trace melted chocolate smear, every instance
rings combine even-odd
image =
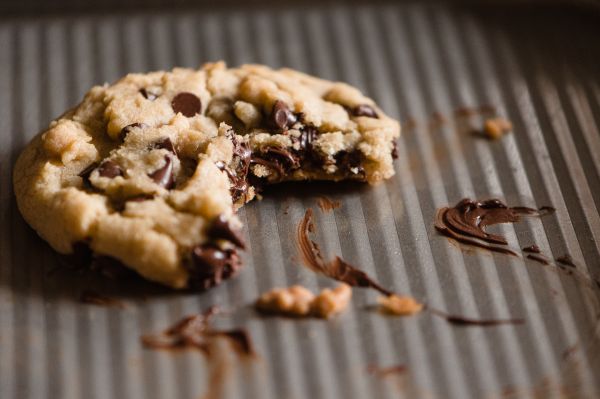
[[[356,117],[360,117],[361,116],[373,118],[378,118],[378,116],[375,110],[370,106],[366,104],[362,104],[356,106],[351,109],[351,114]]]
[[[274,180],[281,180],[285,175],[287,173],[300,167],[300,161],[298,156],[287,150],[279,147],[269,146],[261,149],[260,153],[253,153],[249,163],[254,164],[261,164],[276,172],[277,176]]]
[[[173,174],[173,162],[170,156],[165,156],[165,165],[153,172],[148,175],[156,184],[167,189],[173,188],[175,181]]]
[[[83,303],[96,305],[100,306],[111,307],[124,308],[125,306],[123,302],[115,298],[113,298],[103,295],[91,290],[86,290],[81,293],[79,300]]]
[[[535,245],[527,246],[529,247],[524,247],[522,250],[525,252],[539,254],[541,253],[539,246]]]
[[[101,177],[114,178],[118,176],[123,176],[123,172],[117,163],[111,160],[107,160],[102,163],[98,168],[99,174]]]
[[[300,222],[297,228],[297,243],[303,263],[311,270],[333,279],[355,287],[373,288],[387,296],[392,295],[392,292],[384,288],[363,272],[336,256],[333,260],[326,262],[321,255],[319,246],[309,238],[309,233],[314,232],[314,225],[312,219],[313,211],[309,208]]]
[[[199,349],[203,351],[207,351],[207,344],[204,334],[208,330],[210,322],[213,316],[220,312],[219,307],[213,306],[206,310],[201,314],[192,315],[185,317],[161,333],[154,335],[146,335],[141,337],[142,344],[147,348],[156,349],[170,349],[193,348]]]
[[[144,346],[151,349],[185,349],[192,348],[200,350],[207,354],[209,353],[210,339],[216,337],[225,337],[231,342],[239,354],[246,356],[254,356],[256,353],[251,339],[246,330],[241,328],[229,330],[211,330],[210,323],[213,317],[221,311],[218,307],[212,306],[201,314],[192,315],[185,317],[161,333],[154,335],[146,335],[141,337],[141,341]]]
[[[535,261],[540,263],[544,265],[549,265],[550,263],[548,259],[544,256],[540,254],[531,253],[527,255],[527,258]]]
[[[216,218],[208,232],[208,235],[214,239],[221,239],[229,241],[235,245],[240,248],[245,249],[245,244],[240,231],[232,227],[230,223],[222,213]]]
[[[122,128],[122,129],[119,136],[120,140],[124,140],[131,130],[135,128],[139,128],[143,129],[148,127],[148,125],[141,123],[136,122],[126,126]]]
[[[434,226],[440,233],[461,243],[478,247],[501,253],[517,256],[516,252],[503,246],[508,244],[505,237],[488,233],[484,230],[488,226],[503,223],[512,223],[520,221],[522,216],[544,216],[554,212],[554,208],[546,207],[536,209],[525,207],[509,207],[497,199],[493,199],[482,201],[476,201],[469,199],[463,199],[454,207],[450,208],[446,207],[438,210]]]
[[[212,244],[197,245],[192,251],[191,258],[185,265],[190,273],[190,285],[195,288],[206,289],[218,285],[224,280],[233,277],[241,269],[242,264],[236,250],[232,249],[228,249],[224,250]]]
[[[277,100],[274,104],[271,112],[270,119],[270,123],[273,127],[284,130],[293,125],[297,122],[298,118],[289,108],[283,101]]]
[[[341,207],[341,202],[336,200],[332,200],[327,197],[323,196],[318,198],[317,202],[320,209],[324,212],[328,212],[337,208]]]
[[[183,92],[176,95],[173,99],[171,103],[172,108],[175,113],[180,113],[187,117],[192,117],[201,112],[201,100],[195,95],[191,93],[187,92]]]
[[[154,101],[159,95],[148,91],[144,88],[143,88],[139,90],[140,94],[145,98],[151,101]]]
[[[391,375],[398,374],[402,374],[409,370],[408,369],[407,366],[400,364],[386,367],[382,367],[372,364],[367,367],[368,373],[379,377],[385,377]]]
[[[576,268],[576,266],[572,258],[569,254],[566,254],[557,258],[556,257],[556,261],[561,264],[569,267]]]
[[[500,325],[507,324],[511,324],[516,325],[525,323],[525,319],[475,319],[462,316],[449,314],[443,311],[435,309],[428,307],[427,309],[436,316],[441,317],[445,319],[450,323],[454,325],[461,326],[483,326],[483,327]]]

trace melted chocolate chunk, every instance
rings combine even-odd
[[[301,134],[298,140],[301,152],[312,150],[312,143],[317,139],[319,132],[317,128],[309,125],[304,125],[300,130]]]
[[[522,249],[525,252],[538,254],[541,253],[539,246],[538,246],[534,244],[534,245],[529,246]]]
[[[164,149],[170,152],[177,157],[177,153],[175,148],[170,138],[167,137],[155,143],[154,144],[152,148],[157,149]]]
[[[338,257],[328,262],[324,260],[320,252],[319,246],[309,238],[309,233],[314,231],[314,225],[312,221],[312,209],[309,208],[302,219],[297,228],[297,241],[303,263],[310,269],[315,272],[344,283],[356,287],[372,288],[387,296],[391,295],[394,293],[384,288],[364,272],[356,268]]]
[[[556,261],[561,264],[569,267],[576,268],[576,266],[572,258],[569,254],[566,254],[557,258],[556,257]]]
[[[356,117],[362,116],[367,117],[374,118],[378,118],[378,116],[375,110],[370,106],[366,104],[362,104],[356,106],[351,109],[351,114]]]
[[[548,207],[537,209],[525,207],[508,207],[501,201],[497,199],[492,199],[484,201],[474,201],[470,199],[463,199],[454,207],[450,208],[446,207],[438,210],[434,226],[440,233],[461,243],[478,247],[501,253],[518,256],[516,252],[506,247],[508,243],[505,237],[488,233],[485,230],[487,226],[503,223],[512,223],[520,221],[522,216],[544,216],[552,212]]]
[[[197,245],[193,250],[190,262],[185,264],[191,276],[190,281],[190,285],[197,288],[206,289],[219,284],[224,280],[233,276],[241,269],[242,264],[236,251],[232,249],[228,249],[224,250],[212,244]]]
[[[229,219],[228,221],[222,213],[216,218],[208,232],[209,236],[214,239],[221,239],[229,241],[239,248],[245,249],[245,244],[240,231],[236,229],[232,228]]]
[[[93,188],[89,179],[92,172],[98,167],[98,163],[96,162],[95,162],[86,167],[85,169],[78,174],[78,176],[82,178],[83,182],[83,187],[89,189]]]
[[[245,195],[248,189],[247,177],[251,160],[251,153],[246,144],[237,140],[235,134],[231,134],[231,139],[234,147],[233,150],[234,159],[232,161],[233,169],[230,168],[222,162],[217,162],[217,167],[227,173],[231,184],[230,191],[234,202],[235,202]]]
[[[399,156],[397,146],[397,141],[395,140],[391,143],[393,143],[393,145],[391,153],[392,159],[398,159]]]
[[[183,92],[176,95],[173,99],[171,103],[172,108],[175,113],[181,113],[187,117],[192,117],[197,114],[201,113],[201,100],[195,95],[191,93],[187,92]]]
[[[280,129],[284,130],[293,125],[297,122],[298,118],[289,108],[283,101],[278,100],[274,103],[270,117],[270,122],[272,126]]]
[[[140,94],[145,98],[151,101],[154,101],[159,95],[152,92],[148,91],[144,88],[143,88],[139,90]]]
[[[362,156],[359,150],[355,150],[350,152],[346,151],[340,151],[334,156],[338,170],[345,174],[349,176],[358,176],[364,179],[365,175],[365,170],[361,164]]]
[[[98,168],[99,175],[102,177],[113,178],[119,176],[123,176],[123,172],[117,163],[111,160],[107,160],[102,163]]]
[[[173,174],[173,162],[170,156],[165,156],[165,165],[153,172],[148,175],[155,183],[164,188],[169,189],[173,188],[175,181]]]
[[[120,140],[124,140],[129,132],[133,129],[136,128],[146,128],[149,126],[143,123],[136,122],[126,126],[122,128],[122,129],[119,136]]]

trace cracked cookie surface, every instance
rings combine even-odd
[[[207,288],[235,274],[242,266],[237,250],[244,247],[235,210],[255,197],[264,185],[291,180],[354,180],[374,183],[394,175],[392,161],[400,129],[398,123],[384,114],[371,100],[349,85],[322,80],[290,69],[275,70],[254,64],[230,69],[220,62],[206,65],[198,70],[176,68],[172,71],[128,75],[112,85],[97,86],[91,89],[80,104],[51,123],[48,129],[35,137],[19,157],[14,169],[14,183],[18,206],[28,223],[58,252],[69,255],[84,247],[84,258],[89,261],[110,260],[124,265],[146,278],[175,288],[194,287]]]

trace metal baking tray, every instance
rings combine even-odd
[[[389,398],[597,397],[600,393],[599,290],[589,283],[600,276],[600,18],[596,8],[576,5],[473,5],[393,2],[290,5],[254,2],[216,8],[186,4],[178,8],[118,11],[55,13],[15,12],[0,17],[0,398]],[[91,85],[112,81],[126,73],[189,66],[222,59],[233,65],[252,62],[291,67],[326,78],[350,82],[373,97],[388,113],[404,122],[395,177],[378,186],[296,184],[270,188],[262,199],[240,210],[250,245],[243,258],[247,266],[237,278],[205,293],[173,292],[140,281],[126,282],[59,268],[54,252],[26,225],[16,209],[11,182],[12,165],[23,146],[54,117],[77,102]],[[459,327],[426,313],[406,318],[386,317],[373,310],[377,293],[355,288],[351,307],[333,320],[263,318],[250,307],[261,291],[298,283],[315,290],[333,283],[301,266],[295,242],[297,225],[307,208],[314,208],[317,241],[326,257],[341,256],[392,289],[449,312],[481,318],[524,318],[524,325]],[[536,243],[552,258],[569,252],[576,265],[576,274],[518,258],[459,248],[434,231],[435,210],[464,198],[500,198],[512,205],[556,207],[555,215],[497,227],[516,249]],[[214,360],[193,351],[174,353],[146,350],[140,343],[140,335],[162,330],[185,315],[201,312],[216,303],[228,312],[214,321],[220,327],[246,327],[260,357],[248,363],[230,355]],[[469,132],[482,123],[482,109],[511,119],[515,131],[496,142],[476,137]],[[87,288],[122,299],[124,309],[80,304],[79,296]],[[319,195],[340,201],[342,206],[327,213],[318,208]],[[384,368],[403,365],[403,373],[373,373],[374,367]]]

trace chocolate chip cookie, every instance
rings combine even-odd
[[[254,197],[264,185],[293,180],[354,180],[374,183],[394,175],[395,140],[400,132],[399,123],[388,117],[368,98],[347,84],[326,81],[288,69],[275,70],[254,64],[229,69],[221,62],[205,65],[198,70],[176,68],[172,71],[128,75],[112,85],[96,86],[89,91],[81,103],[52,122],[47,130],[37,135],[21,154],[14,168],[14,185],[19,209],[29,224],[57,251],[94,264],[122,264],[146,278],[175,288],[194,287],[207,288],[235,274],[242,266],[237,250],[245,248],[240,223],[234,211]]]

